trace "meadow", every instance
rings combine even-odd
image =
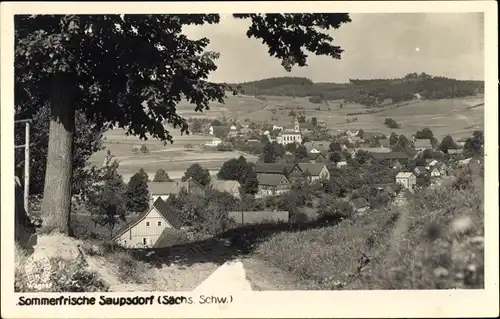
[[[345,104],[340,108],[341,100],[330,101],[320,104],[311,103],[307,97],[265,96],[228,95],[225,104],[214,103],[205,112],[194,112],[194,106],[183,100],[177,107],[178,113],[186,118],[195,117],[239,120],[244,123],[255,122],[268,122],[272,124],[285,125],[292,122],[293,118],[289,114],[292,109],[306,116],[310,120],[313,116],[325,122],[331,130],[362,129],[366,132],[380,132],[388,135],[392,132],[408,136],[425,127],[429,127],[439,140],[449,134],[455,139],[471,135],[474,131],[484,129],[484,104],[471,109],[471,107],[485,102],[483,96],[437,100],[418,100],[396,104],[390,102],[376,109],[376,113],[351,116],[347,114],[365,112],[368,108],[359,104]],[[204,149],[202,145],[212,140],[213,136],[201,135],[181,135],[179,131],[172,129],[170,131],[174,138],[174,143],[165,145],[161,141],[154,139],[143,141],[133,136],[126,136],[123,129],[114,129],[105,133],[103,143],[116,157],[120,162],[120,172],[127,180],[142,167],[152,177],[158,168],[164,168],[173,179],[180,179],[188,167],[194,163],[198,163],[215,175],[226,160],[244,155],[249,161],[256,161],[257,157],[237,151],[225,152]],[[102,165],[107,151],[102,151],[92,155],[91,164]],[[402,125],[400,129],[390,129],[384,125],[385,118],[392,118]],[[133,147],[138,148],[145,143],[150,153],[132,152]],[[356,122],[347,123],[347,119],[357,118]],[[187,143],[193,147],[186,148]]]
[[[101,166],[104,162],[106,155],[108,149],[120,163],[119,169],[119,173],[123,176],[125,181],[129,180],[131,176],[143,168],[150,177],[152,179],[156,171],[160,168],[164,168],[172,179],[181,179],[188,167],[195,163],[199,164],[210,171],[212,175],[216,174],[224,162],[232,158],[236,158],[243,155],[249,160],[255,161],[256,157],[236,151],[224,152],[208,149],[201,146],[212,140],[213,136],[199,135],[181,135],[180,132],[172,129],[171,133],[174,137],[174,143],[166,145],[159,140],[151,138],[146,141],[142,141],[138,138],[134,136],[126,136],[125,131],[121,129],[116,129],[105,132],[103,140],[103,145],[105,149],[94,154],[89,161],[91,165]],[[144,144],[147,146],[149,153],[133,152],[134,148],[140,148]]]

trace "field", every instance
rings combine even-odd
[[[183,176],[186,169],[194,163],[198,163],[203,167],[210,170],[213,175],[217,173],[223,163],[229,159],[243,155],[250,161],[255,161],[257,157],[236,151],[228,152],[222,152],[214,150],[208,150],[201,147],[204,143],[211,141],[213,137],[200,135],[181,135],[180,132],[172,130],[171,133],[174,137],[174,143],[165,145],[161,141],[154,139],[150,139],[146,141],[142,141],[133,136],[126,136],[124,130],[120,129],[114,129],[105,133],[103,143],[106,149],[96,153],[91,158],[90,163],[98,166],[102,165],[108,149],[120,162],[119,173],[123,175],[125,182],[142,167],[148,173],[151,179],[159,168],[164,168],[172,179],[179,179]],[[134,147],[140,147],[144,143],[147,147],[150,153],[135,153],[132,151]],[[190,150],[185,148],[189,143],[192,147]]]
[[[429,127],[438,139],[450,134],[456,140],[462,137],[471,135],[473,131],[484,129],[484,104],[471,109],[471,107],[485,102],[483,96],[438,100],[418,100],[400,104],[387,104],[377,109],[377,113],[348,116],[347,114],[367,111],[366,107],[356,104],[346,104],[340,109],[340,101],[329,101],[323,104],[312,104],[307,98],[279,96],[235,96],[229,95],[225,104],[215,103],[211,105],[211,109],[202,113],[194,111],[194,107],[184,101],[177,106],[178,113],[186,118],[196,117],[236,119],[248,123],[252,121],[260,122],[265,121],[273,124],[284,125],[291,123],[292,118],[289,114],[290,110],[303,113],[308,119],[315,117],[325,122],[332,131],[348,129],[362,129],[366,132],[378,132],[388,134],[394,132],[408,136],[425,127]],[[179,131],[171,130],[174,140],[173,144],[164,145],[160,141],[153,139],[144,142],[133,136],[126,136],[123,130],[117,129],[106,132],[104,144],[120,161],[120,172],[127,180],[142,167],[152,177],[158,168],[164,168],[172,178],[177,179],[182,177],[186,169],[194,163],[198,163],[215,174],[226,160],[244,155],[249,161],[255,161],[257,157],[235,151],[231,152],[208,151],[200,146],[212,140],[212,136],[198,135],[181,135]],[[390,129],[384,125],[384,119],[391,117],[402,125],[400,129]],[[102,151],[93,155],[91,164],[102,165],[106,151]],[[149,150],[148,154],[133,153],[132,149],[146,143]],[[358,121],[349,123],[345,120],[356,117]],[[186,144],[192,144],[192,149],[185,149]]]
[[[301,112],[309,119],[315,117],[324,122],[333,130],[352,129],[357,129],[361,128],[365,131],[374,131],[389,134],[393,131],[399,134],[412,135],[419,129],[429,126],[439,140],[450,133],[455,139],[465,136],[470,136],[474,130],[484,129],[484,105],[473,108],[469,107],[485,102],[483,96],[438,100],[432,100],[412,101],[405,106],[393,108],[404,103],[394,104],[387,104],[382,108],[378,108],[378,113],[351,116],[347,114],[367,111],[369,109],[359,104],[344,104],[341,110],[340,105],[341,101],[329,101],[323,104],[313,104],[307,98],[299,97],[295,98],[284,96],[261,96],[257,97],[245,96],[229,96],[224,105],[217,103],[212,106],[210,110],[202,113],[195,113],[193,107],[186,103],[180,104],[178,108],[180,114],[186,117],[204,117],[219,118],[223,116],[246,122],[253,121],[267,121],[274,124],[283,125],[292,122],[292,117],[288,115],[291,109]],[[401,129],[394,130],[386,127],[383,120],[390,117],[401,123]],[[358,118],[357,122],[347,123],[346,119]]]

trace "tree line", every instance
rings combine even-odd
[[[465,81],[439,76],[434,76],[423,73],[410,73],[401,78],[389,79],[350,79],[350,83],[314,83],[309,79],[305,78],[281,77],[237,84],[229,84],[233,87],[237,87],[247,94],[252,95],[269,95],[310,97],[310,102],[319,104],[329,100],[343,100],[347,103],[357,103],[367,106],[381,105],[384,101],[399,102],[414,99],[417,93],[423,98],[432,100],[458,97],[473,96],[479,93],[484,93],[484,81]]]

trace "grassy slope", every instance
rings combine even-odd
[[[482,246],[468,241],[475,236],[483,236],[484,216],[484,194],[481,180],[477,185],[461,191],[445,187],[427,190],[419,194],[409,204],[407,209],[394,207],[381,211],[374,211],[355,221],[345,221],[336,226],[293,232],[278,233],[259,245],[256,251],[257,256],[308,281],[315,281],[318,289],[416,289],[459,288],[463,287],[463,280],[459,276],[467,276],[463,269],[472,265],[478,269],[476,276],[484,265]],[[348,280],[348,275],[355,271],[363,251],[371,260],[368,267],[352,280]],[[468,287],[482,288],[482,278],[471,278],[478,282],[469,282]],[[457,235],[457,228],[469,228],[469,236],[461,237]],[[441,278],[435,276],[445,273],[449,274]]]

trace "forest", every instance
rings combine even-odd
[[[484,81],[472,81],[460,80],[439,76],[434,76],[424,73],[410,73],[401,78],[387,79],[350,79],[349,83],[315,83],[308,78],[296,77],[278,77],[236,84],[228,84],[232,87],[240,89],[244,94],[257,96],[266,95],[299,97],[309,97],[310,102],[318,104],[333,100],[343,100],[345,104],[356,103],[371,107],[384,104],[384,102],[398,102],[412,100],[417,93],[421,99],[442,99],[458,97],[471,96],[484,93]]]

